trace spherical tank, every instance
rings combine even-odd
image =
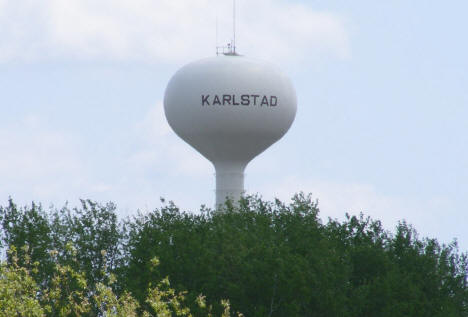
[[[237,201],[243,190],[243,173],[248,162],[282,137],[289,129],[295,117],[297,104],[295,90],[289,78],[273,65],[241,56],[224,56],[224,55],[200,60],[184,66],[176,72],[169,82],[165,92],[164,103],[165,114],[168,122],[177,135],[192,146],[215,165],[216,173],[217,196],[216,201],[217,205],[223,203],[227,197]]]

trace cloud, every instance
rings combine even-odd
[[[29,200],[48,197],[62,200],[64,192],[71,193],[84,181],[83,177],[85,168],[79,158],[76,145],[77,139],[63,131],[57,131],[47,127],[47,120],[35,115],[28,115],[20,120],[1,126],[0,131],[0,148],[4,150],[0,156],[0,172],[1,178],[0,195],[3,199],[10,195],[14,198],[27,196]]]
[[[57,59],[104,60],[159,62],[179,62],[214,54],[216,39],[216,21],[218,16],[218,33],[219,45],[231,39],[231,14],[230,1],[201,0],[196,1],[150,0],[133,1],[129,0],[50,0],[46,1],[36,0],[8,1],[0,0],[0,62],[17,61],[31,61]],[[349,56],[349,42],[345,20],[336,14],[325,11],[315,11],[307,6],[279,0],[257,0],[253,1],[238,1],[237,19],[238,31],[238,46],[241,52],[253,56],[270,59],[306,58],[319,54],[325,54],[341,58]]]
[[[240,22],[240,44],[244,45],[248,52],[255,56],[260,56],[270,59],[284,59],[299,62],[321,54],[329,55],[340,58],[347,58],[350,54],[349,37],[346,27],[345,19],[338,15],[325,11],[315,11],[303,4],[296,4],[284,1],[273,1],[263,0],[254,2],[250,9],[250,2],[245,4],[244,17]]]

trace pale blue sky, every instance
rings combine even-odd
[[[298,111],[295,123],[284,138],[253,161],[246,170],[246,188],[249,193],[259,193],[266,198],[279,197],[287,200],[295,191],[311,192],[319,201],[323,217],[342,218],[345,212],[366,214],[382,220],[387,228],[392,228],[399,219],[407,219],[422,235],[436,237],[446,242],[457,237],[462,248],[468,250],[468,236],[465,199],[468,193],[468,125],[468,47],[466,39],[468,3],[464,1],[298,1],[238,0],[238,50],[250,57],[270,60],[284,69],[295,84],[298,97]],[[220,21],[220,42],[229,36],[229,1],[214,6],[215,1],[111,0],[30,1],[0,0],[0,203],[5,204],[10,194],[20,205],[34,201],[61,206],[66,201],[75,206],[79,198],[117,202],[122,216],[157,207],[162,196],[189,210],[214,203],[214,170],[210,164],[170,131],[164,119],[161,104],[165,87],[172,74],[184,63],[214,54],[216,11]]]

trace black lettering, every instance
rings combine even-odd
[[[202,106],[219,105],[234,105],[239,106],[237,105],[249,106],[251,105],[251,101],[253,98],[253,105],[257,106],[267,106],[274,107],[278,105],[278,96],[254,95],[247,95],[249,94],[240,95],[240,100],[236,98],[235,94],[231,95],[225,94],[219,96],[215,94],[210,105],[210,94],[207,95],[201,95],[201,102]],[[239,96],[236,97],[239,98]]]
[[[256,105],[256,101],[259,96],[260,95],[252,95],[250,96],[254,97],[254,105]]]
[[[231,104],[231,95],[223,95],[223,104],[224,106],[227,102],[227,104]]]
[[[210,105],[208,98],[209,98],[209,95],[202,95],[202,106],[209,105]]]
[[[270,106],[275,107],[273,106],[277,106],[277,97],[275,96],[271,96],[270,99]]]
[[[250,104],[250,102],[249,95],[241,95],[241,104],[245,106],[251,105]]]
[[[232,104],[235,105],[239,105],[239,103],[236,103],[235,96],[236,95],[232,95]]]

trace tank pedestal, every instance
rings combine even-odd
[[[232,163],[220,163],[215,165],[216,175],[216,200],[215,209],[225,204],[226,200],[229,199],[236,205],[238,204],[239,200],[244,192],[244,172],[246,164]]]

